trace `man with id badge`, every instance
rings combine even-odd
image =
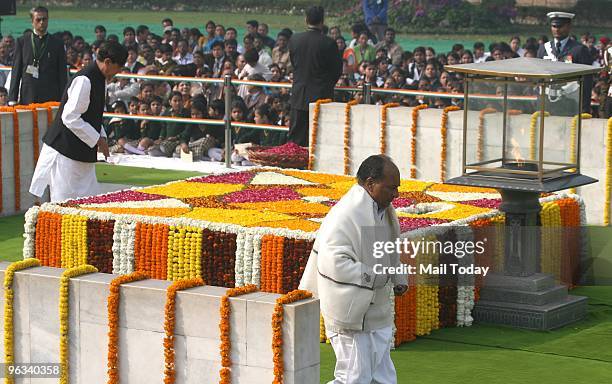
[[[47,33],[49,13],[45,7],[34,7],[30,12],[33,32],[27,33],[17,39],[13,68],[12,67],[9,95],[9,104],[13,105],[18,103],[23,105],[53,101],[60,101],[63,92],[67,82],[66,55],[61,41]]]

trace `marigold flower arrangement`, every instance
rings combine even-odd
[[[351,109],[353,106],[358,104],[358,100],[351,100],[346,104],[345,109],[345,114],[344,137],[344,146],[343,150],[344,156],[344,175],[350,175],[350,142],[351,120]]]
[[[387,125],[388,109],[391,108],[398,107],[400,103],[388,103],[383,105],[381,109],[381,116],[380,139],[380,154],[386,154],[387,129]]]
[[[454,111],[460,110],[459,106],[449,106],[444,109],[442,113],[441,130],[441,157],[440,162],[441,166],[440,181],[444,182],[446,178],[446,173],[447,151],[447,132],[448,116],[449,112]]]
[[[173,384],[176,378],[175,353],[174,343],[175,337],[174,333],[176,320],[175,316],[176,296],[177,292],[183,290],[204,285],[202,278],[194,278],[190,279],[178,280],[168,287],[165,308],[164,328],[165,334],[163,342],[164,352],[164,384]]]
[[[588,113],[581,113],[580,115],[576,115],[572,118],[570,126],[570,163],[576,163],[577,157],[577,125],[579,116],[583,119],[591,119],[592,115]],[[569,193],[576,193],[576,188],[570,188]],[[572,169],[569,171],[573,171],[576,169]]]
[[[316,147],[318,135],[319,120],[320,112],[321,105],[332,102],[332,99],[321,99],[316,101],[313,111],[313,122],[311,130],[310,145],[309,150],[308,169],[312,170],[314,166],[315,154]]]
[[[107,299],[108,321],[108,353],[107,362],[108,384],[119,384],[119,355],[118,351],[119,345],[119,314],[120,292],[120,286],[123,284],[148,279],[148,275],[142,272],[137,271],[130,274],[118,276],[111,281],[110,286],[110,292]]]
[[[95,273],[99,271],[93,266],[85,264],[80,266],[73,267],[64,271],[61,276],[60,281],[59,313],[60,325],[60,381],[59,379],[60,384],[68,384],[70,380],[69,373],[69,287],[69,282],[71,278],[77,277],[86,274]]]
[[[8,266],[4,273],[4,290],[5,294],[4,301],[4,361],[5,365],[10,365],[15,363],[14,348],[14,332],[13,317],[14,311],[13,304],[14,300],[13,283],[15,272],[29,268],[40,266],[40,260],[33,258],[29,258],[24,260],[18,261],[13,263]],[[8,375],[5,371],[5,384],[14,384],[14,378]]]
[[[312,293],[304,290],[294,290],[277,299],[275,304],[274,311],[272,318],[272,328],[273,332],[272,345],[274,368],[274,384],[282,384],[283,382],[284,367],[283,358],[283,331],[282,326],[284,310],[282,306],[312,297]]]
[[[220,371],[220,384],[231,384],[231,359],[230,314],[231,316],[229,298],[243,295],[259,291],[256,285],[251,284],[241,287],[228,289],[225,295],[221,298],[220,313],[220,322],[219,326],[220,332],[220,338],[221,342],[220,347],[221,363],[222,367]]]
[[[413,108],[412,113],[411,138],[411,154],[410,177],[414,180],[417,176],[417,170],[416,166],[417,160],[417,131],[419,111],[428,108],[428,104],[423,104]]]

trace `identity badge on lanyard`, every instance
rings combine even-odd
[[[47,41],[43,39],[40,45],[40,50],[37,49],[34,39],[34,33],[31,34],[31,40],[33,55],[33,65],[28,65],[26,69],[26,73],[30,74],[33,78],[38,79],[39,75],[39,68],[40,60],[44,55],[46,51],[47,45]]]

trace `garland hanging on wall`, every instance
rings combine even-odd
[[[315,153],[318,135],[319,120],[321,104],[324,104],[332,102],[332,99],[321,99],[316,101],[313,111],[313,123],[311,132],[309,153],[308,170],[312,170],[314,167]]]
[[[118,384],[120,376],[119,373],[119,355],[118,351],[119,345],[119,314],[120,292],[120,286],[123,284],[148,279],[148,275],[142,272],[137,271],[127,275],[122,275],[113,279],[110,284],[110,292],[107,299],[108,321],[108,344],[107,369],[108,377],[107,384]]]
[[[380,139],[380,154],[386,154],[387,129],[388,113],[388,109],[391,108],[398,107],[400,103],[388,103],[383,105],[381,109],[381,116]]]
[[[174,341],[175,337],[174,333],[176,320],[175,315],[176,295],[178,291],[204,285],[202,278],[193,278],[189,279],[179,280],[172,283],[167,289],[167,294],[165,306],[164,328],[165,334],[163,342],[164,352],[164,384],[173,384],[176,378],[175,353]]]
[[[219,324],[221,344],[220,345],[221,365],[222,367],[220,371],[220,384],[231,384],[231,353],[230,310],[230,303],[229,298],[244,295],[258,291],[257,286],[251,284],[241,287],[228,289],[225,295],[221,298],[220,313],[220,324]]]
[[[64,270],[60,279],[59,315],[60,333],[60,381],[59,379],[60,384],[68,384],[70,380],[69,371],[69,286],[70,279],[76,277],[86,274],[95,273],[99,271],[93,266],[85,264],[83,265]]]
[[[441,132],[441,157],[440,162],[441,166],[440,181],[444,182],[446,178],[446,173],[447,151],[447,134],[448,116],[448,112],[460,110],[459,106],[449,106],[444,109],[442,113]]]
[[[351,100],[346,104],[345,109],[345,115],[344,138],[344,146],[343,150],[344,156],[344,175],[350,175],[350,139],[351,123],[350,114],[352,106],[357,105],[359,101]]]
[[[33,258],[29,258],[24,260],[18,261],[13,263],[8,266],[4,273],[4,290],[5,294],[4,299],[4,361],[5,365],[11,365],[15,363],[14,346],[14,306],[13,308],[14,300],[13,282],[15,272],[28,268],[40,266],[40,260]],[[4,384],[13,384],[15,379],[6,373]]]
[[[423,104],[413,108],[412,113],[411,139],[411,155],[410,174],[410,178],[416,179],[417,175],[416,163],[417,161],[417,128],[419,112],[420,110],[428,108],[428,104]]]
[[[294,290],[277,299],[276,302],[272,318],[272,329],[273,333],[272,342],[274,369],[273,368],[274,376],[273,384],[282,384],[283,382],[284,369],[283,352],[283,330],[282,325],[284,312],[283,305],[292,303],[312,297],[312,293],[304,290]]]

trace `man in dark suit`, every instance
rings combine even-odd
[[[288,136],[288,140],[302,146],[308,145],[309,136],[308,115],[309,104],[319,99],[332,98],[334,87],[342,72],[342,59],[334,41],[323,34],[324,12],[323,8],[319,6],[313,6],[306,11],[307,32],[296,34],[291,37],[289,46],[291,63],[294,69],[291,96],[291,125]]]
[[[39,6],[30,11],[33,32],[27,33],[17,39],[14,62],[11,74],[9,101],[13,104],[19,100],[19,104],[39,103],[49,101],[60,101],[63,92],[67,81],[66,56],[62,42],[47,33],[48,21],[48,9]]]
[[[547,60],[564,62],[577,64],[592,65],[592,58],[587,47],[578,42],[570,36],[572,26],[571,22],[575,15],[571,13],[563,12],[549,12],[547,15],[551,24],[551,32],[553,36],[552,40],[540,45],[537,56],[538,58]],[[583,88],[583,112],[590,112],[590,107],[591,93],[593,82],[592,76],[585,76]],[[552,96],[554,100],[558,100],[562,102],[557,104],[560,108],[554,108],[552,112],[554,114],[558,110],[560,115],[564,115],[567,113],[575,114],[572,107],[569,103],[563,103],[563,92],[569,95],[569,87],[565,91],[559,93],[559,98]]]

